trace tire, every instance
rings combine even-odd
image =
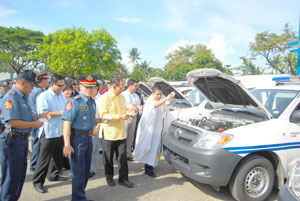
[[[253,156],[246,160],[241,164],[239,165],[237,169],[234,173],[229,184],[230,191],[234,199],[240,201],[261,201],[266,199],[272,191],[274,186],[275,173],[274,168],[270,161],[263,157],[259,156]]]

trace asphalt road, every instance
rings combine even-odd
[[[233,201],[228,187],[222,187],[220,192],[216,192],[211,186],[197,183],[192,181],[184,176],[174,169],[163,159],[160,160],[157,168],[155,169],[156,177],[152,178],[143,173],[143,164],[136,162],[129,162],[129,180],[135,183],[135,188],[127,188],[117,184],[115,187],[108,187],[105,180],[102,159],[100,156],[99,166],[95,176],[89,180],[86,190],[88,199],[92,199],[96,201],[159,201],[213,201],[220,200]],[[46,179],[45,186],[49,193],[41,194],[35,191],[32,185],[32,181],[33,173],[28,170],[20,201],[60,201],[71,200],[71,174],[69,170],[64,171],[63,175],[69,177],[69,181],[63,182],[50,182]],[[268,201],[272,201],[276,200],[278,190],[274,190]],[[118,171],[117,166],[115,166],[115,181],[117,181]]]

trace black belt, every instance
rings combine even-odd
[[[78,130],[74,129],[74,134],[83,135],[92,136],[93,130]]]
[[[28,139],[30,135],[30,133],[18,132],[14,130],[12,132],[13,135],[19,136],[25,139]],[[11,130],[6,128],[5,131],[7,133],[11,132]]]

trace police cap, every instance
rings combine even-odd
[[[86,76],[81,76],[80,79],[80,84],[87,87],[93,87],[97,86],[97,82],[92,75],[84,75]]]
[[[42,72],[44,73],[41,73],[36,76],[38,80],[39,79],[48,79],[49,77],[47,72]]]
[[[34,86],[38,86],[37,82],[36,81],[36,74],[31,70],[26,70],[24,71],[19,74],[19,78],[21,78],[27,81],[32,83]]]
[[[3,80],[1,81],[0,82],[0,87],[8,87],[9,85],[8,81],[7,80]]]

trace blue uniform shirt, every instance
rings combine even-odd
[[[78,130],[93,130],[94,126],[94,120],[96,112],[96,107],[95,102],[92,98],[88,98],[81,93],[78,95],[69,100],[67,104],[63,114],[62,117],[63,120],[72,121],[71,128]]]
[[[42,93],[43,91],[44,90],[40,87],[34,87],[30,94],[29,93],[29,97],[28,97],[30,105],[32,110],[32,114],[33,116],[37,116],[38,115],[37,112],[37,107],[36,103],[38,95]]]
[[[49,89],[40,94],[37,98],[37,110],[38,114],[41,114],[47,111],[50,112],[56,112],[64,110],[65,107],[67,102],[65,97],[62,93],[58,94],[58,95],[53,92],[51,88],[49,88]],[[44,132],[46,138],[54,138],[61,137],[63,133],[63,122],[61,118],[61,116],[55,116],[51,118],[49,122],[45,122],[43,126],[39,131],[39,136],[38,134],[39,138],[44,130]]]
[[[2,123],[4,123],[6,128],[11,128],[8,124],[8,120],[20,120],[30,122],[34,121],[33,120],[32,115],[32,111],[30,105],[29,106],[28,96],[23,94],[17,87],[15,87],[12,89],[7,93],[5,95],[2,99],[1,109],[2,113],[1,118]],[[28,133],[32,131],[32,128],[28,128],[26,129],[16,129],[17,132],[23,132]]]

